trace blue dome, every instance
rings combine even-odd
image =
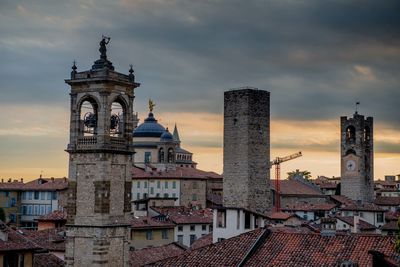
[[[165,132],[161,135],[160,141],[165,141],[172,142],[173,140],[173,136],[170,132],[169,134],[168,127]]]
[[[145,119],[143,123],[138,126],[133,132],[133,137],[161,137],[161,135],[165,132],[165,128],[160,124],[157,121],[154,117],[153,113],[149,113],[148,118]]]

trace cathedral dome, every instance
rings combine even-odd
[[[133,137],[161,137],[162,134],[166,131],[164,127],[160,124],[157,121],[154,117],[154,115],[151,111],[148,116],[149,117],[145,119],[143,123],[138,126],[133,132]]]
[[[163,134],[161,136],[160,141],[172,142],[174,141],[173,139],[173,135],[168,131],[168,127]]]

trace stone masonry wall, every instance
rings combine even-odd
[[[255,89],[242,89],[224,92],[224,160],[223,183],[223,205],[226,207],[237,207],[247,209],[256,212],[264,213],[271,210],[272,206],[270,188],[270,170],[269,166],[270,158],[270,96],[269,92]]]

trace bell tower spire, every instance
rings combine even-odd
[[[69,154],[69,187],[67,207],[68,212],[67,225],[66,266],[129,266],[129,220],[131,208],[131,169],[133,165],[133,152],[132,143],[134,90],[141,85],[132,78],[133,69],[128,75],[114,71],[112,64],[107,58],[106,47],[111,38],[103,36],[100,45],[100,59],[96,61],[91,70],[77,72],[75,67],[70,79],[64,81],[71,86],[70,95],[70,139],[66,150]]]

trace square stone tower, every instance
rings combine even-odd
[[[67,208],[68,212],[67,225],[67,239],[65,259],[67,266],[129,266],[129,246],[131,198],[131,175],[133,150],[132,145],[134,89],[140,85],[135,82],[132,67],[127,75],[115,72],[112,63],[107,59],[106,48],[110,38],[103,37],[100,43],[100,57],[88,71],[77,72],[75,64],[72,68],[71,78],[65,81],[71,88],[70,140],[66,151],[69,153],[69,183]]]
[[[229,208],[241,208],[260,213],[264,213],[272,209],[270,185],[270,92],[252,88],[246,88],[228,91],[224,93],[224,162],[223,173],[223,206]]]
[[[361,115],[356,112],[353,116],[353,118],[341,117],[341,194],[355,201],[367,202],[372,202],[374,198],[373,167],[374,154],[373,143],[373,118],[368,116],[365,120],[363,115]]]

